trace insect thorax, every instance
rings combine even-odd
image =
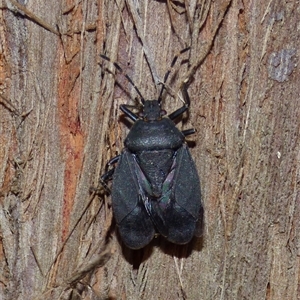
[[[155,150],[172,149],[176,150],[183,145],[185,139],[183,134],[178,130],[173,122],[168,118],[162,118],[161,120],[157,120],[152,122],[147,122],[143,120],[139,120],[135,122],[128,135],[125,141],[125,147],[133,153],[145,150]]]

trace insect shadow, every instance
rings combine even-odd
[[[126,261],[133,266],[133,269],[139,269],[140,264],[148,260],[151,256],[153,252],[155,247],[159,247],[162,252],[172,257],[181,258],[188,258],[194,251],[198,252],[202,250],[203,246],[203,237],[193,237],[189,243],[183,245],[179,245],[172,243],[167,240],[162,236],[158,236],[152,240],[149,244],[144,247],[140,249],[136,249],[136,250],[128,248],[123,242],[122,244],[122,239],[118,233],[117,237],[121,245],[122,254]]]
[[[102,58],[112,63],[118,71],[122,73],[135,89],[139,96],[139,105],[136,113],[130,105],[121,104],[120,108],[126,117],[134,123],[131,128],[124,142],[124,148],[121,154],[111,159],[107,164],[105,174],[101,176],[101,181],[106,187],[108,181],[112,180],[111,196],[114,216],[122,242],[130,249],[141,249],[147,245],[159,234],[172,244],[183,245],[189,243],[199,230],[199,224],[203,224],[203,208],[201,202],[200,182],[196,167],[184,137],[195,133],[195,129],[189,129],[181,131],[176,127],[175,121],[188,111],[190,104],[190,99],[187,89],[189,83],[187,79],[182,85],[182,93],[184,101],[184,105],[168,115],[161,105],[165,84],[174,65],[179,55],[190,49],[186,47],[173,60],[170,68],[165,74],[158,100],[145,100],[141,93],[132,80],[121,68],[117,63],[113,62],[105,55],[101,55]]]

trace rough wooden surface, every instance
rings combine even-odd
[[[29,0],[24,7],[11,0],[0,10],[0,89],[0,184],[0,225],[1,231],[0,254],[0,299],[7,299],[239,299],[300,299],[299,277],[300,153],[299,130],[300,119],[299,50],[299,6],[296,1],[167,1],[51,1]],[[123,247],[115,232],[108,197],[90,195],[90,187],[96,185],[107,161],[121,151],[129,126],[118,108],[121,103],[133,104],[137,94],[127,81],[109,64],[98,57],[101,52],[117,61],[133,79],[145,98],[157,98],[159,85],[175,54],[186,46],[191,46],[191,51],[184,54],[174,68],[168,86],[176,98],[168,97],[163,104],[169,112],[181,105],[178,90],[183,79],[193,76],[189,91],[192,100],[189,115],[177,127],[186,129],[194,126],[198,133],[188,138],[194,144],[191,150],[199,171],[205,211],[205,227],[203,237],[186,246],[174,246],[159,238],[142,250],[132,251]]]

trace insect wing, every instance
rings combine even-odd
[[[173,168],[164,183],[165,187],[169,187],[164,193],[160,199],[149,201],[145,203],[145,205],[150,216],[158,231],[170,241],[177,244],[185,244],[189,242],[195,234],[195,231],[202,215],[201,214],[202,209],[201,200],[200,183],[195,164],[185,143],[177,152]]]
[[[135,165],[133,156],[129,151],[125,149],[122,154],[116,167],[113,178],[112,191],[112,205],[115,217],[121,237],[127,247],[134,249],[138,249],[143,247],[149,243],[152,239],[154,237],[155,231],[153,224],[145,208],[141,198],[134,165]]]

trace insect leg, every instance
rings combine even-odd
[[[115,170],[115,168],[113,168],[111,169],[101,176],[100,179],[101,184],[105,185],[105,181],[106,182],[112,179],[113,174]]]
[[[120,106],[121,111],[127,115],[131,120],[135,122],[138,118],[138,116],[130,110],[129,109],[127,106],[128,105],[123,104],[121,105]]]
[[[197,131],[193,128],[185,130],[183,130],[182,133],[184,136],[187,136],[195,133]]]
[[[103,186],[106,191],[110,192],[110,190],[107,185],[107,181],[111,180],[115,170],[115,167],[114,167],[109,170],[107,169],[113,164],[114,164],[119,161],[120,157],[120,155],[118,155],[114,157],[106,164],[106,170],[108,170],[107,172],[100,177],[99,183]]]
[[[182,93],[185,103],[183,106],[167,116],[172,120],[173,120],[182,114],[189,108],[190,104],[190,98],[187,91],[188,84],[189,83],[185,81],[183,84],[182,89]]]

